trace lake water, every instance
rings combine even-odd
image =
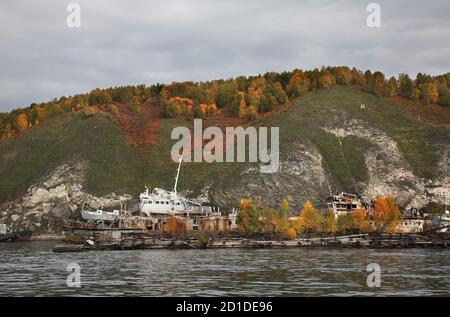
[[[0,243],[0,296],[214,296],[379,296],[394,295],[399,296],[450,295],[450,250],[422,249],[401,249],[389,250],[308,248],[290,249],[261,249],[257,250],[237,249],[205,250],[147,250],[68,253],[52,253],[53,242]],[[378,263],[381,268],[381,288],[368,288],[366,280],[369,274],[366,270],[369,263]],[[81,270],[81,288],[69,288],[66,281],[68,274],[67,268],[70,263],[77,263]]]

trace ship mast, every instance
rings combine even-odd
[[[181,170],[181,165],[183,157],[183,154],[182,154],[179,160],[179,163],[177,171],[177,175],[176,175],[174,187],[173,192],[176,193],[177,193],[177,185],[179,176],[180,168]]]

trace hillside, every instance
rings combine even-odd
[[[396,100],[387,100],[354,88],[336,86],[328,89],[308,93],[262,117],[255,125],[280,127],[281,165],[277,174],[259,174],[257,163],[184,163],[178,189],[192,197],[206,197],[212,202],[231,209],[241,198],[249,196],[268,206],[277,206],[283,198],[288,198],[295,211],[308,199],[312,199],[316,205],[323,206],[326,196],[343,190],[360,194],[370,200],[377,194],[395,193],[408,206],[422,206],[429,201],[442,201],[450,198],[450,185],[444,178],[450,164],[450,133],[449,122],[427,122],[425,117],[419,121],[411,113],[395,104]],[[126,106],[120,105],[121,121],[106,113],[101,112],[86,118],[80,113],[74,113],[37,128],[30,129],[19,137],[0,144],[0,220],[16,227],[29,227],[38,231],[51,231],[58,227],[61,218],[74,215],[86,201],[92,206],[103,204],[107,207],[117,205],[119,199],[128,201],[129,206],[135,203],[144,186],[171,188],[177,167],[170,159],[170,150],[174,142],[169,138],[172,128],[182,125],[192,127],[192,121],[184,118],[157,118],[154,103],[142,104],[141,111],[145,116],[126,110]],[[220,126],[244,124],[245,120],[230,120],[225,109],[208,120],[206,124],[216,124]],[[126,132],[123,126],[141,125],[134,130]],[[365,110],[359,107],[365,103]],[[140,133],[144,128],[148,133]]]

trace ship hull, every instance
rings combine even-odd
[[[0,242],[15,242],[26,241],[30,241],[32,236],[32,232],[27,230],[23,231],[20,231],[9,233],[2,235],[0,235]]]

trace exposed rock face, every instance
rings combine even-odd
[[[97,208],[103,205],[106,208],[120,206],[120,201],[125,202],[131,200],[132,195],[117,195],[113,193],[103,197],[97,197],[83,191],[83,183],[85,179],[87,166],[87,162],[73,160],[60,166],[47,176],[40,182],[29,187],[25,194],[13,201],[5,204],[1,207],[0,222],[8,224],[11,229],[20,229],[27,228],[32,230],[37,233],[51,233],[60,231],[63,219],[78,216],[84,202],[92,208]]]
[[[405,204],[405,208],[419,208],[425,206],[428,202],[433,201],[443,203],[450,201],[450,184],[446,178],[449,168],[450,162],[449,158],[450,146],[441,147],[440,151],[441,159],[439,165],[440,176],[436,179],[431,180],[422,178],[415,176],[411,168],[405,163],[406,161],[399,150],[396,142],[382,131],[366,127],[363,123],[356,120],[351,120],[345,126],[345,128],[325,128],[324,130],[340,138],[343,138],[350,135],[365,139],[374,145],[365,153],[365,164],[368,170],[369,177],[367,181],[364,185],[362,195],[365,200],[369,201],[375,198],[379,194],[383,195],[392,194]]]
[[[279,170],[275,173],[260,173],[258,168],[249,168],[242,173],[240,179],[236,181],[236,186],[212,191],[210,193],[211,200],[218,205],[237,205],[242,197],[251,197],[265,206],[278,207],[281,203],[282,199],[287,198],[293,208],[298,208],[303,205],[305,201],[309,199],[313,201],[317,204],[323,203],[325,198],[329,196],[332,192],[325,172],[322,167],[322,157],[318,150],[313,147],[307,146],[299,142],[292,144],[290,150],[280,162]]]

